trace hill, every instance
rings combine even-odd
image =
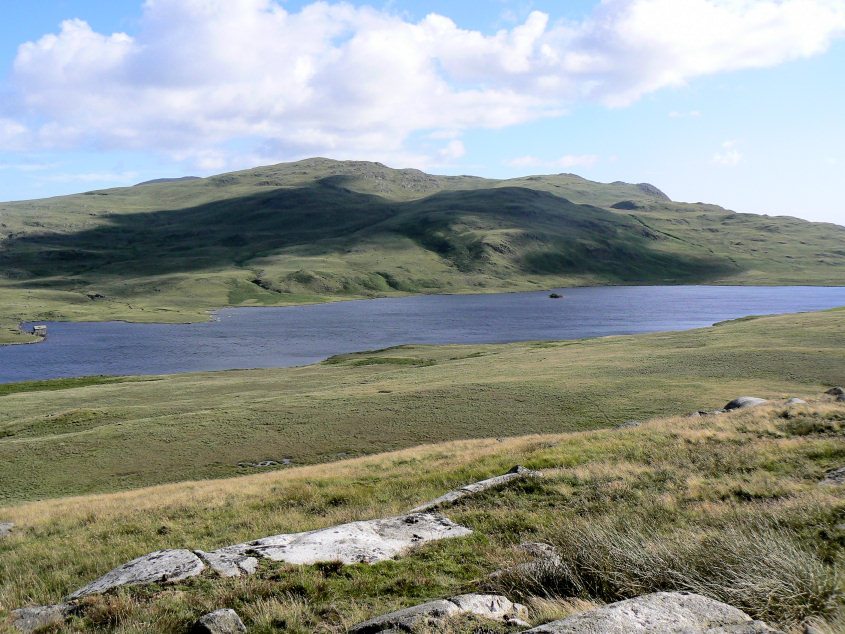
[[[21,341],[14,324],[21,319],[118,319],[167,322],[206,319],[205,310],[230,305],[272,305],[410,293],[528,290],[581,284],[687,283],[770,284],[838,284],[845,264],[845,227],[786,218],[738,214],[712,205],[675,203],[650,184],[594,183],[570,174],[528,177],[501,181],[467,176],[434,176],[415,170],[393,170],[377,163],[311,159],[204,178],[178,179],[41,200],[0,204],[0,341]]]

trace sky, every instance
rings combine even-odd
[[[125,185],[159,177],[201,176],[315,156],[374,161],[441,174],[471,174],[494,178],[566,172],[597,181],[650,182],[678,201],[715,203],[736,211],[788,216],[845,224],[845,0],[472,0],[313,1],[297,0],[0,0],[0,201],[30,199]]]

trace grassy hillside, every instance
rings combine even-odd
[[[342,633],[351,625],[383,612],[486,587],[529,604],[532,623],[545,622],[591,605],[660,590],[691,590],[728,602],[793,634],[811,623],[830,633],[845,631],[843,572],[845,486],[819,486],[824,473],[845,463],[845,406],[824,395],[798,392],[810,400],[806,405],[788,406],[782,401],[717,417],[670,417],[627,429],[443,443],[335,463],[225,480],[180,483],[123,493],[30,503],[0,510],[0,519],[19,524],[12,536],[0,542],[0,615],[19,606],[51,603],[112,568],[152,550],[180,547],[210,549],[270,534],[297,531],[396,514],[463,484],[503,472],[517,463],[543,470],[544,477],[471,498],[443,511],[452,519],[475,530],[470,537],[431,543],[408,556],[376,564],[296,566],[264,562],[254,576],[225,580],[209,573],[177,585],[127,588],[85,599],[72,623],[49,631],[184,632],[203,613],[227,606],[238,611],[252,632]],[[518,545],[527,541],[549,542],[560,550],[563,565],[547,567],[539,577],[511,574],[485,586],[485,576],[530,558]],[[520,629],[464,619],[452,623],[446,631],[455,634],[514,632]],[[648,402],[650,393],[629,393],[630,401]],[[726,388],[720,402],[736,394]]]
[[[742,393],[777,399],[845,384],[845,309],[825,312],[746,319],[694,331],[611,337],[572,341],[461,346],[410,346],[344,356],[311,366],[265,370],[212,372],[159,377],[95,378],[12,384],[0,388],[0,503],[118,490],[189,479],[231,476],[257,471],[241,464],[289,458],[293,466],[393,450],[429,442],[538,433],[554,433],[610,427],[628,421],[716,408]]]
[[[0,342],[25,341],[14,326],[21,319],[120,319],[167,322],[204,319],[206,309],[230,305],[275,305],[405,293],[525,290],[578,284],[689,283],[839,284],[845,263],[844,226],[734,213],[711,205],[673,203],[652,186],[595,183],[567,174],[498,181],[471,177],[432,176],[415,170],[392,170],[379,164],[311,159],[206,178],[154,183],[35,201],[0,204]]]

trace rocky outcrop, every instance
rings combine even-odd
[[[385,634],[389,632],[409,632],[422,625],[439,625],[448,617],[463,614],[472,614],[486,619],[521,624],[527,615],[526,607],[519,604],[513,603],[504,596],[498,595],[465,594],[447,599],[432,601],[376,617],[354,626],[348,630],[350,634]]]
[[[255,557],[245,555],[238,552],[230,552],[225,549],[221,549],[213,552],[207,552],[199,550],[193,551],[204,563],[224,577],[239,577],[243,574],[253,574],[257,569],[259,560]]]
[[[697,594],[673,592],[659,592],[619,602],[584,612],[528,630],[523,634],[629,634],[658,632],[665,634],[751,634],[776,632],[764,623],[752,620],[748,615],[734,607]]]
[[[13,528],[14,528],[15,524],[11,522],[0,523],[0,538],[4,538],[11,534]]]
[[[208,566],[224,576],[233,577],[254,573],[258,565],[257,556],[293,564],[310,564],[329,561],[338,561],[345,564],[378,562],[402,554],[414,547],[430,541],[469,535],[472,531],[437,514],[425,513],[362,521],[302,533],[277,535],[222,548],[211,552],[178,549],[153,552],[126,563],[69,595],[68,600],[104,592],[114,587],[159,582],[174,582],[198,575]]]
[[[282,534],[231,546],[203,555],[223,559],[254,555],[277,561],[295,564],[311,564],[328,561],[338,561],[345,564],[372,563],[392,558],[429,541],[471,535],[471,530],[452,522],[441,515],[430,513],[413,513],[407,515],[355,522],[317,530],[293,534]]]
[[[11,612],[12,624],[18,631],[28,634],[39,629],[53,625],[62,625],[73,610],[73,605],[66,603],[53,605],[22,608]]]
[[[198,620],[191,630],[191,634],[239,634],[247,631],[245,626],[238,614],[233,609],[220,609],[205,615]]]
[[[841,467],[825,474],[825,475],[821,482],[822,485],[827,485],[831,486],[836,485],[841,485],[845,484],[845,467]]]
[[[736,409],[740,409],[760,405],[766,403],[767,401],[761,398],[748,396],[741,396],[731,401],[724,406],[724,410],[729,411]]]
[[[74,592],[67,597],[71,599],[76,599],[87,595],[101,593],[115,587],[127,585],[135,585],[158,582],[175,582],[199,575],[205,568],[203,562],[191,551],[183,549],[173,549],[153,552],[133,560],[107,573],[93,582]]]
[[[455,502],[463,498],[488,490],[501,487],[513,481],[533,477],[541,477],[542,473],[529,470],[522,466],[517,465],[505,474],[470,484],[445,494],[411,510],[411,513],[419,513],[429,511]]]
[[[833,387],[824,393],[830,395],[835,396],[840,396],[845,395],[845,390],[841,387]]]

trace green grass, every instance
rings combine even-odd
[[[35,384],[63,389],[12,392],[0,397],[0,503],[121,490],[183,480],[235,476],[256,471],[239,467],[238,463],[292,458],[292,465],[322,463],[439,441],[586,430],[618,425],[622,422],[717,408],[740,394],[777,399],[845,384],[844,311],[766,317],[686,332],[607,337],[577,341],[458,346],[405,346],[338,357],[328,362],[304,367],[263,370],[211,372],[99,383],[99,378]]]
[[[443,513],[476,532],[467,538],[431,543],[405,557],[377,564],[296,566],[263,562],[257,574],[240,579],[223,579],[208,573],[182,584],[126,588],[84,600],[72,623],[53,631],[184,632],[203,613],[226,606],[237,610],[252,632],[337,633],[376,614],[459,593],[483,590],[501,591],[528,604],[534,625],[598,603],[661,590],[693,590],[733,603],[753,616],[795,634],[809,621],[832,633],[845,622],[843,574],[845,487],[818,486],[823,473],[845,462],[843,436],[813,432],[797,437],[782,431],[788,414],[811,420],[841,420],[845,406],[816,391],[799,392],[809,403],[787,407],[782,401],[717,417],[678,417],[649,421],[637,428],[443,443],[347,461],[229,479],[174,484],[114,494],[38,502],[0,509],[0,518],[18,523],[17,530],[0,544],[0,614],[18,606],[51,603],[117,565],[153,550],[178,547],[210,549],[266,535],[312,529],[355,520],[396,514],[466,483],[502,473],[516,463],[543,470],[544,476],[463,500]],[[559,548],[562,563],[546,567],[540,576],[508,574],[491,581],[487,575],[529,559],[517,546],[524,541],[545,541]],[[519,629],[466,620],[450,623],[446,633],[511,632]]]
[[[312,159],[201,179],[105,190],[49,199],[0,204],[4,227],[0,233],[0,344],[28,341],[14,328],[18,321],[57,319],[179,322],[208,319],[205,310],[232,305],[278,305],[412,293],[535,290],[571,285],[713,283],[742,284],[840,284],[845,259],[843,227],[788,218],[737,214],[712,205],[676,203],[627,183],[593,183],[568,174],[497,181],[470,177],[435,177],[412,170],[392,170],[378,164]],[[632,209],[613,208],[619,201],[634,201]]]
[[[140,381],[161,380],[155,377],[131,377],[109,376],[99,375],[101,376],[90,376],[45,380],[0,384],[0,396],[26,392],[53,391],[87,386]]]

